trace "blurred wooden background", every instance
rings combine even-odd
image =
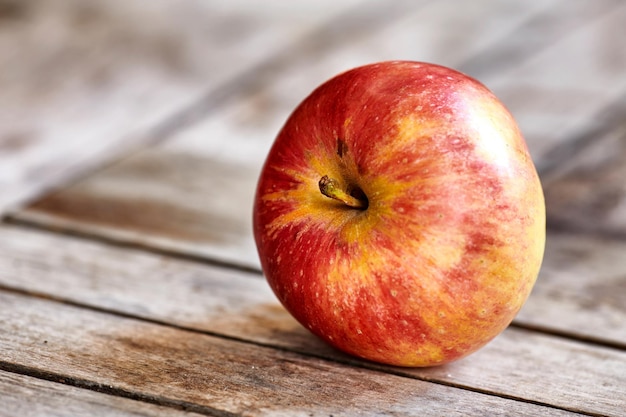
[[[53,0],[0,0],[0,373],[1,416],[102,415],[325,415],[626,415],[626,2],[615,0],[549,0],[537,2],[483,0],[349,1]],[[322,344],[293,321],[277,302],[262,277],[251,234],[251,211],[255,182],[265,154],[289,113],[312,89],[335,74],[358,65],[388,59],[429,61],[456,68],[484,82],[509,107],[522,128],[543,181],[548,211],[548,240],[544,265],[534,292],[513,325],[480,352],[456,363],[432,369],[402,369],[379,366],[342,355]]]

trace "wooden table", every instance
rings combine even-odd
[[[50,0],[43,2],[0,0],[0,315],[0,416],[189,415],[233,416],[452,415],[626,415],[626,3],[618,0],[471,1],[347,1],[267,2],[179,0]],[[278,303],[261,275],[251,233],[251,205],[255,182],[268,147],[292,108],[320,82],[349,67],[386,59],[409,59],[435,62],[457,68],[485,82],[517,117],[542,177],[548,208],[548,240],[543,268],[531,298],[510,327],[478,353],[450,365],[424,369],[393,368],[364,362],[332,350],[300,327]]]

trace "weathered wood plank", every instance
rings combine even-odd
[[[150,192],[156,200],[144,200],[145,206],[138,205],[131,199],[121,196],[115,201],[110,193],[103,203],[95,192],[84,195],[74,192],[57,201],[54,196],[47,199],[48,209],[62,210],[73,217],[65,223],[43,217],[42,222],[75,229],[77,224],[85,227],[84,231],[124,240],[128,238],[128,230],[136,229],[135,241],[143,245],[178,249],[184,253],[204,256],[211,245],[211,257],[236,262],[240,259],[257,259],[249,224],[241,218],[250,210],[246,200],[250,197],[239,193],[220,196],[208,196],[217,200],[210,206],[206,204],[203,192],[189,193],[183,188],[194,182],[194,174],[206,177],[219,175],[211,172],[218,164],[177,155],[181,159],[173,159],[174,153],[169,154],[171,167],[159,168],[159,161],[165,164],[165,159],[152,159],[155,153],[144,153],[141,159],[130,165],[122,165],[110,171],[110,175],[94,177],[90,182],[92,190],[105,190],[110,180],[122,185],[122,178],[130,181],[136,190],[148,190],[151,184],[151,168],[160,170],[163,179],[166,175],[178,176],[177,182],[166,180],[153,186]],[[626,267],[621,260],[621,255],[626,249],[620,242],[605,242],[600,238],[590,239],[577,235],[561,237],[550,233],[542,270],[535,291],[516,322],[618,345],[626,343],[626,314],[621,306],[626,305],[624,285]],[[254,187],[245,177],[246,169],[235,165],[229,169],[219,168],[222,189],[240,190],[246,186]],[[561,210],[553,210],[552,187],[548,183],[547,194],[549,218],[563,217],[577,205],[572,203]],[[166,195],[176,202],[185,199],[185,211],[179,205],[169,205],[157,197]],[[580,216],[580,225],[602,221]],[[614,188],[622,187],[620,177],[615,177]],[[590,191],[603,188],[588,182]],[[92,223],[81,223],[84,215]],[[113,223],[118,229],[108,230]],[[570,259],[565,266],[563,258]],[[202,212],[206,206],[208,213]],[[579,205],[584,208],[582,200]]]
[[[619,123],[615,128],[601,134],[590,137],[588,141],[580,143],[580,147],[571,158],[560,165],[544,183],[548,216],[548,226],[557,229],[566,229],[620,236],[622,238],[626,237],[626,106],[623,106]]]
[[[258,343],[363,366],[372,366],[334,351],[315,338],[294,320],[277,302],[266,283],[259,275],[205,265],[68,238],[4,227],[0,247],[0,285],[102,310],[114,311],[152,321]],[[409,370],[381,367],[385,371],[498,394],[551,404],[564,408],[616,415],[623,409],[626,380],[626,351],[589,345],[511,328],[480,351],[463,360],[440,368]],[[558,280],[548,293],[558,294],[564,278],[557,275]],[[572,272],[573,278],[594,284],[593,275],[579,276]],[[606,306],[601,310],[624,315],[623,308]],[[557,306],[550,310],[549,319],[557,319]],[[623,336],[624,319],[615,321]],[[7,314],[20,315],[7,305]],[[577,318],[583,323],[587,314],[578,314]],[[623,242],[619,248],[613,248],[614,255],[624,248]],[[612,324],[592,318],[592,323]]]
[[[564,233],[548,233],[546,255],[538,281],[531,295],[515,321],[516,325],[527,326],[586,339],[626,349],[626,256],[626,242],[603,237],[591,237],[580,234]]]
[[[231,160],[239,155],[229,152],[222,158],[199,146],[194,149],[191,142],[175,145],[161,146],[157,149],[144,151],[125,163],[115,164],[101,174],[89,178],[60,192],[52,194],[30,206],[26,211],[16,215],[20,220],[83,233],[96,235],[123,242],[127,242],[229,262],[258,269],[260,268],[252,235],[252,201],[261,161],[249,162]],[[240,146],[241,152],[252,151],[254,146]],[[191,140],[204,138],[205,131]],[[227,136],[220,135],[221,140],[228,141]]]
[[[226,332],[233,320],[242,319],[238,324],[244,328],[235,336],[248,335],[249,320],[260,320],[260,314],[248,314],[242,306],[275,304],[273,295],[258,273],[247,273],[203,266],[192,263],[86,241],[13,227],[0,227],[0,284],[25,291],[31,291],[97,307],[107,308],[161,321],[174,320],[177,324],[211,331]],[[573,234],[549,234],[544,263],[533,292],[514,323],[522,326],[539,328],[626,349],[626,257],[626,242]],[[228,318],[225,328],[213,327],[223,316]],[[262,314],[272,316],[274,308],[269,308]],[[211,317],[211,327],[207,327],[207,314]]]
[[[0,15],[0,136],[0,213],[49,187],[55,186],[148,140],[155,140],[145,132],[174,112],[203,96],[207,91],[244,72],[287,46],[326,20],[356,4],[360,0],[300,2],[298,7],[286,7],[278,3],[263,3],[227,1],[207,2],[196,0],[101,0],[86,2],[78,0],[53,0],[38,2],[3,0]]]
[[[496,415],[524,414],[565,415],[562,411],[426,382],[333,363],[292,353],[170,328],[76,308],[47,301],[0,293],[2,341],[1,361],[64,376],[76,384],[87,381],[163,400],[175,399],[207,414],[233,413],[240,415],[359,415],[365,414],[422,415],[481,415],[487,410]]]
[[[626,51],[620,39],[626,39],[626,4],[618,1],[613,3],[612,9],[605,8],[597,19],[582,20],[578,22],[579,28],[558,40],[546,43],[534,57],[486,80],[489,85],[510,109],[518,121],[528,142],[530,150],[541,172],[563,161],[550,154],[553,149],[589,131],[593,131],[606,122],[605,114],[611,112],[611,106],[617,106],[626,94]],[[586,2],[585,6],[591,6],[590,2]]]
[[[234,104],[223,108],[201,123],[172,137],[167,143],[139,154],[59,193],[49,196],[19,214],[20,218],[51,225],[218,259],[258,268],[259,264],[250,234],[252,200],[256,179],[264,156],[281,125],[293,107],[320,82],[347,67],[375,60],[395,57],[429,60],[455,66],[470,63],[468,56],[490,49],[501,53],[487,56],[494,64],[505,59],[513,63],[524,60],[532,51],[516,47],[520,40],[514,35],[538,29],[538,43],[550,43],[562,37],[584,18],[600,15],[615,6],[615,1],[583,1],[567,2],[567,13],[560,13],[564,3],[553,2],[531,6],[527,3],[482,1],[461,6],[455,1],[442,1],[420,8],[389,28],[356,38],[345,44],[323,45],[327,52],[311,54],[316,60],[301,52],[293,62],[286,63],[262,84]],[[515,60],[508,54],[509,47],[521,51]],[[462,36],[449,27],[467,27]],[[556,53],[551,64],[558,65],[559,57]],[[561,30],[548,29],[556,22]],[[498,34],[501,41],[492,39],[491,34]],[[540,24],[544,19],[551,23],[545,27]],[[449,12],[463,6],[463,12]],[[516,84],[519,80],[509,77],[509,82]],[[489,73],[489,77],[496,79],[500,75]],[[313,43],[309,48],[321,47]],[[484,26],[490,30],[478,30]]]
[[[370,38],[357,40],[348,48],[338,47],[305,72],[305,59],[276,73],[286,78],[254,92],[237,105],[223,109],[206,122],[174,138],[171,143],[143,153],[79,185],[41,202],[20,219],[170,250],[257,267],[249,229],[250,200],[260,159],[290,108],[320,80],[352,63],[386,58],[383,46],[375,55],[372,41],[419,37],[396,24]],[[367,366],[328,349],[298,326],[276,303],[262,280],[232,271],[226,271],[150,256],[136,258],[132,252],[117,253],[120,262],[111,267],[107,248],[84,252],[85,242],[76,242],[74,254],[55,250],[59,242],[49,241],[47,247],[37,249],[40,258],[6,256],[0,263],[2,285],[153,320]],[[624,92],[624,49],[611,51],[616,39],[624,38],[625,8],[616,2],[568,2],[568,15],[542,27],[563,25],[535,44],[555,43],[529,60],[527,46],[516,49],[505,23],[492,24],[504,41],[494,46],[486,44],[487,35],[461,45],[457,30],[451,41],[419,56],[467,69],[483,51],[490,62],[500,64],[510,49],[518,54],[495,74],[481,73],[491,67],[478,65],[472,71],[502,96],[517,116],[538,159],[578,131],[589,128],[591,115]],[[383,370],[455,385],[596,413],[618,415],[625,408],[624,352],[563,340],[512,328],[475,356],[447,367],[424,370]],[[546,263],[536,290],[517,322],[523,324],[573,334],[616,346],[624,347],[624,275],[622,243],[571,235],[550,238]],[[145,366],[165,371],[207,365],[196,360],[193,352],[211,351],[218,340],[217,358],[233,358],[232,342],[196,335],[179,339],[194,357],[168,362],[172,339],[150,336],[129,341],[95,325],[96,319],[71,318],[65,313],[48,328],[59,338],[64,325],[75,324],[80,331],[67,336],[70,343],[93,337],[113,351],[125,353]],[[568,180],[547,193],[548,202],[573,179],[573,189],[590,191],[565,194],[560,207],[579,202],[578,214],[567,219],[584,219],[590,200],[578,196],[598,196],[587,172],[575,166],[568,171]],[[54,362],[45,348],[34,346],[32,337],[21,334],[26,366],[45,366],[62,374],[71,367],[69,358]],[[198,388],[223,367],[212,367],[190,377],[166,380],[174,384],[176,397],[190,400],[188,381]],[[128,365],[116,365],[98,381],[113,381],[116,387],[133,387],[132,376],[146,376]],[[270,349],[261,351],[274,368],[261,376],[265,384],[289,388],[285,378],[276,383],[278,363],[294,363]],[[324,379],[336,366],[297,357],[299,370],[289,384],[323,368]],[[610,182],[609,192],[620,191],[621,167],[611,159],[599,179]],[[251,374],[244,371],[249,362],[236,369],[250,380],[224,381],[218,377],[215,384],[229,392],[250,386]],[[406,27],[423,21],[433,11],[450,10],[452,2],[442,2],[401,21]],[[16,312],[41,318],[56,315],[57,308],[14,308],[17,302],[7,305]],[[157,375],[151,375],[146,394],[170,400]],[[346,367],[341,367],[343,380],[333,379],[322,395],[343,394]],[[524,19],[534,14],[501,13],[520,25],[521,33],[535,33]],[[100,352],[89,348],[86,353],[70,350],[71,359],[98,362]],[[101,378],[91,362],[71,378]],[[607,232],[616,224],[603,219],[585,229]],[[292,414],[294,410],[283,403],[264,412]],[[15,323],[3,322],[4,333],[12,343]],[[240,405],[219,405],[219,409],[254,412]],[[458,14],[441,28],[458,27],[463,20]],[[257,351],[236,348],[234,357],[253,356]],[[505,403],[479,403],[470,413],[491,405],[501,410]],[[608,219],[624,220],[619,211],[601,212]],[[321,412],[340,412],[337,400]],[[204,402],[202,411],[214,412],[216,403]],[[430,399],[440,405],[443,395],[437,391]],[[158,353],[143,351],[156,340]],[[398,406],[399,412],[410,413],[407,401]],[[519,411],[528,414],[546,414],[534,408]],[[291,388],[287,393],[300,399],[304,394]],[[31,250],[26,238],[16,247]],[[572,29],[587,20],[592,24],[579,30]],[[214,193],[216,189],[235,189],[233,193]],[[595,74],[583,88],[580,80]],[[267,391],[251,393],[266,399]],[[452,406],[468,407],[464,399]],[[450,58],[433,59],[447,51]],[[209,388],[210,395],[217,395],[217,387]],[[25,305],[33,299],[17,297]],[[412,387],[399,392],[413,395]],[[590,55],[592,63],[579,64]],[[607,56],[596,56],[603,47]],[[434,408],[433,415],[447,411]],[[478,21],[468,13],[467,21]]]
[[[0,371],[0,398],[2,398],[2,406],[0,412],[0,417],[64,417],[68,416],[77,417],[83,416],[136,417],[143,416],[166,417],[197,417],[202,414],[194,413],[119,397],[52,382],[18,374]]]

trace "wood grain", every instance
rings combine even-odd
[[[56,383],[18,374],[0,371],[0,396],[2,400],[0,411],[0,417],[64,417],[68,416],[77,417],[93,417],[97,416],[126,417],[152,416],[157,417],[198,417],[200,414],[128,399],[70,386],[62,383]]]
[[[12,212],[0,226],[0,415],[209,415],[213,416],[412,415],[623,415],[626,405],[626,213],[624,180],[626,157],[626,48],[626,4],[619,0],[547,0],[543,2],[479,0],[465,4],[455,0],[386,2],[382,0],[286,2],[136,0],[27,2],[0,0],[0,216]],[[414,59],[450,65],[475,76],[496,92],[518,119],[542,176],[546,194],[549,232],[544,264],[534,291],[512,326],[471,357],[446,366],[422,369],[393,368],[366,362],[335,351],[307,332],[280,306],[261,275],[251,233],[251,209],[256,177],[273,138],[292,108],[320,82],[349,67],[385,59]],[[20,211],[18,205],[80,177],[84,177]],[[126,159],[95,172],[120,155]]]
[[[158,159],[158,153],[145,153],[132,164],[122,164],[110,170],[109,175],[93,177],[90,181],[90,193],[84,195],[74,190],[59,197],[49,197],[44,203],[49,213],[31,212],[26,216],[27,220],[103,236],[121,241],[131,240],[145,247],[165,248],[201,258],[217,259],[247,266],[258,263],[249,223],[250,207],[247,201],[250,196],[238,192],[247,187],[253,187],[244,165],[236,166],[197,160],[170,153],[170,160]],[[543,267],[534,293],[516,323],[539,327],[543,329],[622,346],[626,343],[626,314],[621,306],[626,305],[624,285],[626,267],[621,260],[621,253],[626,250],[622,243],[577,235],[549,234]],[[216,176],[218,172],[228,173],[213,182],[219,184],[222,190],[237,190],[232,194],[189,192],[184,188],[192,185],[194,175]],[[122,178],[143,194],[143,199],[132,200],[121,195],[115,200],[109,192],[103,201],[92,191],[105,188],[113,182],[118,194],[129,189],[116,187],[123,184]],[[564,216],[577,205],[571,204],[560,211],[552,210],[552,188],[549,184],[546,192],[550,217]],[[163,181],[152,185],[152,174],[158,170]],[[58,211],[70,217],[62,221],[51,216]],[[584,225],[591,221],[607,221],[581,218],[579,224]],[[623,185],[617,176],[613,185],[618,189]],[[153,200],[146,198],[146,192],[153,196]],[[166,197],[180,204],[168,203]],[[176,177],[178,181],[170,180],[167,176]],[[113,224],[119,229],[109,229]],[[591,186],[590,191],[600,188]]]
[[[566,161],[550,155],[553,149],[558,149],[569,141],[596,129],[605,122],[605,114],[610,113],[613,106],[619,106],[626,94],[626,50],[618,40],[626,38],[626,4],[619,1],[601,10],[596,10],[596,19],[580,20],[576,30],[567,31],[565,36],[544,43],[537,54],[489,80],[487,84],[509,108],[517,120],[526,138],[532,155],[541,172],[551,169],[553,165]],[[591,2],[583,2],[584,7],[603,7]],[[591,8],[581,14],[594,13]]]
[[[5,287],[95,309],[141,318],[148,321],[260,344],[365,367],[373,366],[342,354],[328,347],[305,330],[279,305],[266,283],[258,274],[242,272],[163,257],[56,236],[49,236],[5,227],[0,246],[0,284]],[[626,374],[626,351],[589,345],[518,329],[509,329],[480,351],[464,360],[440,368],[408,370],[380,367],[384,371],[527,400],[542,402],[563,408],[617,415],[622,407]],[[569,274],[564,270],[552,291],[557,294],[565,276],[595,284],[594,276]],[[620,306],[614,307],[600,299],[600,312],[624,313]],[[579,326],[584,327],[585,314],[578,314]],[[622,244],[613,250],[614,257],[625,248]],[[554,306],[547,318],[557,318]],[[617,322],[623,337],[623,319]],[[571,285],[571,292],[577,293],[575,285]],[[613,318],[600,324],[610,325]]]
[[[134,393],[166,402],[173,398],[194,410],[213,415],[330,415],[388,414],[397,415],[480,415],[487,409],[495,415],[525,414],[564,415],[562,411],[369,370],[350,367],[287,352],[136,321],[61,305],[47,301],[0,293],[0,301],[5,308],[0,312],[2,333],[11,335],[3,340],[0,361],[63,376],[79,385],[84,381]]]
[[[212,322],[226,315],[229,323],[240,318],[239,325],[244,326],[244,335],[264,315],[274,316],[275,308],[270,307],[261,314],[248,314],[241,306],[269,304],[274,305],[275,300],[268,287],[257,272],[230,271],[225,268],[211,268],[163,256],[146,254],[124,247],[118,248],[71,238],[6,226],[0,229],[0,284],[21,290],[39,292],[47,295],[158,320],[176,319],[177,324],[207,330],[205,316],[210,314]],[[530,297],[514,323],[522,327],[530,327],[626,349],[626,275],[625,242],[576,234],[552,234],[548,235],[546,253],[540,276]],[[212,285],[203,281],[206,274],[219,283]]]
[[[284,79],[265,86],[240,103],[224,108],[211,117],[160,146],[146,151],[57,194],[49,196],[16,216],[20,220],[136,244],[235,264],[254,269],[259,267],[251,232],[251,209],[256,177],[264,155],[290,106],[294,105],[296,91],[305,91],[308,82],[335,62],[330,58],[315,66],[287,71]],[[623,267],[612,272],[599,270],[592,274],[579,262],[569,278],[553,271],[559,271],[561,254],[568,251],[564,238],[553,246],[549,240],[544,268],[534,293],[516,323],[611,345],[624,346],[624,311],[618,306],[623,305]],[[547,36],[534,41],[546,49],[525,66],[529,74],[540,74],[538,67],[561,68],[559,50],[569,51],[571,61],[583,60],[574,46],[583,39],[589,39],[589,48],[601,39],[598,30],[623,30],[616,26],[622,17],[623,9],[607,15],[616,2],[599,3],[575,2],[565,20],[560,20],[552,14],[554,5],[525,14],[519,20],[509,17],[511,25],[519,25],[511,33],[499,28],[504,40],[486,50],[506,51],[505,45],[515,45],[516,35],[537,28]],[[451,6],[444,1],[422,9],[373,37],[386,45],[420,21],[439,23]],[[578,206],[570,199],[557,200],[568,188],[546,184],[548,215],[552,222],[587,204],[607,204],[606,199],[580,194]],[[602,262],[602,244],[589,243],[582,237],[580,250],[589,250],[589,256]],[[584,225],[589,222],[608,222],[601,214],[590,216],[586,211],[569,222]],[[431,51],[433,58],[444,58],[444,49],[425,36],[423,51]],[[479,31],[475,41],[467,40],[463,45],[478,54],[488,38]],[[599,21],[590,23],[577,31],[572,29],[580,20],[583,11],[598,16]],[[620,163],[616,162],[609,191],[615,193],[621,186]],[[516,16],[509,3],[500,3],[502,8],[493,10],[494,16]],[[615,78],[621,61],[618,55],[616,65],[602,69]],[[597,149],[611,149],[606,155],[618,155],[614,138],[612,148],[598,143]],[[613,297],[591,297],[601,287]],[[603,77],[588,86],[600,90],[604,85]],[[466,58],[458,59],[477,71],[483,71]],[[587,181],[589,191],[597,192],[603,187],[594,187],[595,182]],[[347,47],[336,49],[347,59],[351,56]],[[612,217],[614,225],[625,217],[616,212]],[[363,46],[352,50],[357,57],[367,49]],[[457,26],[462,24],[462,15],[453,15]],[[494,63],[506,55],[493,55],[489,56]],[[446,46],[462,41],[452,37]],[[488,72],[496,81],[501,75]],[[552,82],[545,78],[540,85],[548,85]],[[551,77],[558,77],[558,72],[550,70]],[[576,70],[593,71],[594,66]],[[612,243],[606,246],[620,248],[620,244]],[[467,23],[475,21],[469,12]],[[567,279],[580,284],[572,286]],[[523,55],[532,53],[524,48]],[[597,311],[604,314],[588,314]]]
[[[626,242],[605,237],[570,233],[548,233],[546,253],[538,280],[527,302],[514,322],[516,325],[540,329],[626,349],[626,256]]]
[[[518,35],[536,33],[538,45],[553,45],[563,38],[568,49],[577,38],[571,36],[581,31],[577,26],[586,19],[597,29],[594,19],[603,19],[606,13],[618,7],[614,1],[567,1],[567,13],[563,12],[564,2],[550,2],[532,6],[513,1],[468,3],[464,12],[450,13],[460,5],[454,1],[441,1],[418,8],[393,24],[359,35],[344,43],[326,43],[321,50],[304,51],[277,68],[260,84],[249,90],[236,103],[217,109],[203,121],[175,135],[162,145],[145,151],[60,192],[48,196],[17,215],[20,219],[47,225],[224,261],[255,268],[259,266],[250,232],[252,202],[255,184],[261,165],[275,135],[293,107],[321,81],[348,67],[381,59],[398,58],[427,60],[462,67],[465,61],[480,77],[480,71],[470,58],[491,50],[487,61],[501,66],[502,73],[486,72],[484,82],[498,86],[498,80],[505,80],[504,85],[516,85],[527,76],[512,71],[540,52],[542,48],[520,48]],[[547,68],[561,68],[558,49],[540,60]],[[467,27],[466,32],[449,31],[448,27]],[[587,58],[582,56],[573,56],[571,62]],[[506,72],[501,61],[511,62]],[[518,51],[518,55],[511,58],[509,50]],[[538,91],[534,98],[541,99],[544,93]],[[306,44],[309,48],[320,47],[315,44]],[[530,105],[525,111],[536,112]],[[554,137],[551,127],[547,136]],[[478,29],[484,25],[490,29]]]
[[[2,0],[6,12],[0,15],[0,109],[0,213],[46,190],[78,177],[83,173],[157,138],[154,131],[174,113],[205,96],[212,89],[224,85],[290,45],[325,21],[357,4],[359,0],[300,2],[299,7],[283,7],[279,3],[261,4],[237,1],[205,2],[197,0],[119,0],[109,1],[51,0],[43,2],[26,2]]]
[[[617,236],[622,238],[626,237],[626,105],[623,105],[616,125],[610,130],[590,138],[579,147],[569,160],[563,162],[544,183],[549,227],[561,230],[566,229]]]

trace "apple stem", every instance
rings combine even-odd
[[[338,181],[325,175],[319,180],[319,189],[322,194],[328,197],[342,202],[348,206],[353,208],[364,209],[367,207],[367,201],[356,198],[345,191],[340,187]]]

